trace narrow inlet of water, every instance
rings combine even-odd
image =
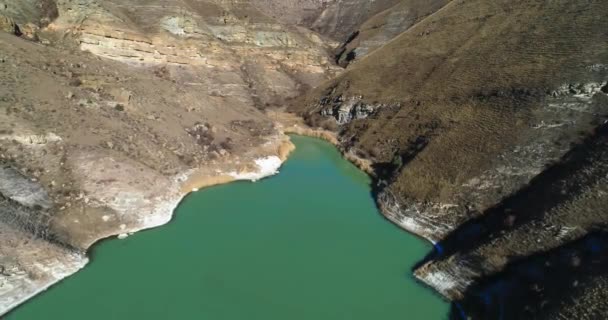
[[[409,270],[431,249],[430,244],[394,226],[379,214],[370,193],[369,177],[342,158],[333,146],[317,139],[293,136],[297,148],[278,175],[255,183],[239,182],[205,189],[188,196],[178,208],[173,221],[166,226],[136,234],[124,240],[109,240],[95,246],[92,252],[92,262],[83,270],[26,303],[7,316],[7,320],[59,319],[63,320],[154,319],[253,320],[332,320],[447,319],[449,304],[415,281]]]

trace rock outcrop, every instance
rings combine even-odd
[[[361,97],[352,97],[345,101],[343,97],[340,96],[333,99],[325,99],[320,102],[319,105],[321,115],[327,117],[333,117],[339,125],[346,124],[354,120],[367,118],[379,109],[387,106],[380,104],[370,105],[361,101]]]

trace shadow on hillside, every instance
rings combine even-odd
[[[418,264],[413,268],[417,268],[429,261],[445,259],[457,252],[461,254],[469,252],[480,246],[489,242],[503,232],[516,229],[521,226],[535,220],[541,220],[550,210],[563,203],[578,196],[585,187],[594,183],[603,176],[599,174],[584,174],[594,161],[602,161],[600,152],[601,148],[605,148],[608,143],[608,124],[604,124],[599,127],[582,142],[574,147],[557,163],[549,167],[530,181],[528,185],[506,198],[494,207],[487,210],[478,217],[467,221],[451,233],[444,239],[435,245],[435,249],[431,252]]]
[[[467,290],[464,299],[453,303],[450,312],[450,319],[465,320],[469,318],[476,319],[534,319],[542,316],[546,318],[561,308],[565,302],[575,303],[568,298],[582,295],[596,281],[597,277],[608,277],[608,231],[594,231],[583,237],[558,248],[544,252],[509,263],[503,271],[494,275],[477,279],[474,285]],[[564,295],[565,291],[572,295]]]

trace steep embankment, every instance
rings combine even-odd
[[[465,315],[477,318],[550,318],[588,309],[590,314],[606,314],[602,284],[604,280],[606,242],[590,234],[606,227],[606,157],[605,124],[608,114],[608,60],[606,6],[600,1],[577,2],[567,1],[452,1],[385,45],[350,66],[346,73],[318,88],[291,109],[302,114],[313,125],[336,128],[342,149],[373,161],[378,183],[378,201],[387,217],[409,230],[437,243],[435,251],[415,272],[418,277],[450,299],[465,301],[455,305],[454,317]],[[591,236],[594,246],[579,245]],[[535,296],[523,304],[518,296]],[[575,307],[571,299],[579,299],[585,303]]]
[[[206,184],[253,177],[245,172],[272,173],[280,163],[281,148],[286,138],[275,130],[271,121],[252,105],[235,104],[229,110],[221,100],[214,100],[203,92],[183,89],[182,84],[160,78],[154,71],[101,60],[89,56],[47,48],[7,35],[0,35],[2,47],[2,97],[0,119],[0,177],[2,241],[0,245],[2,282],[0,293],[0,312],[4,312],[45,287],[76,271],[87,262],[82,252],[98,239],[120,233],[124,234],[159,225],[169,221],[173,209],[187,190]]]
[[[0,34],[0,260],[0,315],[50,285],[75,272],[87,262],[85,251],[98,239],[119,234],[125,236],[132,232],[160,225],[170,220],[173,210],[184,194],[195,188],[238,179],[258,179],[275,171],[290,150],[290,144],[260,109],[288,97],[297,96],[302,90],[330,77],[335,71],[322,38],[312,32],[280,24],[248,4],[219,1],[7,1],[0,6],[4,33]]]

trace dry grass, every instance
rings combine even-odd
[[[343,129],[343,135],[357,137],[354,146],[366,152],[378,154],[378,160],[387,162],[420,136],[430,137],[430,144],[408,164],[394,185],[402,195],[419,199],[452,200],[455,190],[467,179],[489,168],[496,154],[514,147],[521,142],[523,132],[530,130],[533,117],[547,91],[565,83],[592,81],[588,66],[608,61],[608,50],[605,39],[608,22],[604,17],[607,9],[600,1],[582,3],[562,0],[550,2],[530,1],[453,1],[437,12],[353,65],[341,76],[317,88],[293,109],[316,116],[316,110],[306,109],[334,89],[332,96],[362,96],[366,102],[401,102],[401,108],[381,111],[370,121],[355,121]]]
[[[581,169],[569,171],[550,169],[555,163],[569,159],[563,155],[576,148],[589,151],[592,145],[583,143],[583,137],[593,137],[608,116],[608,96],[599,92],[586,103],[574,96],[553,98],[552,92],[562,86],[595,83],[605,84],[608,79],[608,8],[603,1],[512,1],[454,0],[375,51],[350,65],[344,74],[322,85],[293,105],[291,110],[320,124],[320,101],[359,96],[368,104],[384,103],[401,106],[383,109],[366,119],[356,120],[339,128],[338,136],[342,146],[371,155],[377,165],[385,167],[397,163],[396,169],[388,177],[390,190],[403,205],[419,205],[421,211],[401,212],[405,217],[420,221],[426,219],[456,229],[441,246],[451,248],[453,252],[437,257],[428,265],[441,272],[449,273],[466,265],[484,281],[502,282],[502,277],[489,279],[487,275],[496,274],[508,263],[564,244],[598,226],[606,226],[605,156],[580,160]],[[385,12],[370,20],[360,36],[361,41],[377,35],[389,12]],[[595,296],[582,305],[568,307],[574,315],[600,304]],[[453,210],[433,209],[431,204],[448,204]],[[564,239],[560,233],[566,226],[576,229]],[[569,285],[557,276],[546,281]],[[471,233],[470,226],[481,228],[479,234]],[[570,292],[563,292],[563,301],[571,298]],[[579,110],[567,105],[574,102],[583,108]],[[496,208],[504,209],[504,217],[496,214]],[[595,147],[605,151],[604,142]],[[476,181],[476,187],[468,187],[470,181]],[[475,247],[469,257],[467,247]],[[606,315],[606,307],[600,307],[599,311]],[[449,242],[459,238],[461,243]],[[515,304],[513,310],[523,307]],[[547,124],[556,125],[549,130]]]

